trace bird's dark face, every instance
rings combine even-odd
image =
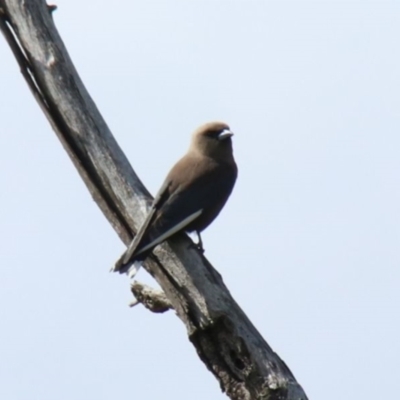
[[[192,140],[191,148],[195,151],[207,156],[221,158],[232,157],[232,139],[233,133],[227,124],[222,122],[211,122],[200,127],[194,132]]]

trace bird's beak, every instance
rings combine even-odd
[[[224,129],[218,136],[218,140],[221,141],[228,138],[233,136],[234,135],[233,132],[228,129]]]

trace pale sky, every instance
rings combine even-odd
[[[393,398],[400,375],[400,210],[400,3],[393,1],[322,1],[318,2],[222,1],[96,1],[58,0],[54,20],[80,75],[117,140],[143,182],[154,195],[173,163],[186,151],[192,131],[203,122],[216,119],[228,122],[234,132],[234,151],[239,170],[238,182],[225,209],[203,236],[207,257],[222,275],[230,291],[269,344],[281,356],[311,399],[371,400]],[[31,94],[4,39],[0,37],[0,185],[1,189],[0,302],[0,398],[10,400],[124,400],[135,398],[174,400],[219,400],[225,397],[187,339],[185,328],[173,312],[155,316],[140,306],[130,310],[127,305],[131,299],[128,278],[107,272],[125,248],[95,204]],[[144,270],[136,278],[153,283]]]

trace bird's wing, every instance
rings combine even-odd
[[[218,163],[211,160],[205,164],[201,158],[198,162],[192,160],[190,168],[180,168],[180,174],[175,174],[173,169],[169,175],[172,176],[169,194],[160,205],[160,210],[154,220],[153,226],[165,231],[167,226],[182,221],[200,210],[207,210],[213,207],[215,202],[220,200],[221,197],[228,196],[232,189],[234,181],[236,178],[236,170],[230,168],[230,166],[222,163]],[[178,162],[175,168],[180,167]],[[179,179],[175,178],[178,175]],[[224,177],[222,180],[221,175]]]
[[[179,231],[186,230],[186,228],[193,229],[193,222],[208,212],[214,206],[216,194],[226,191],[225,187],[226,183],[214,178],[217,167],[212,165],[208,168],[199,169],[192,165],[192,168],[181,170],[180,174],[170,174],[171,179],[167,178],[167,182],[171,182],[167,196],[160,202],[158,207],[151,222],[146,228],[145,234],[140,238],[141,242],[136,248],[136,255],[139,255],[154,247]]]

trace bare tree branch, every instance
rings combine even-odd
[[[52,20],[51,13],[53,6],[49,8],[43,0],[0,0],[0,27],[11,49],[32,92],[80,174],[94,199],[123,242],[128,244],[142,221],[151,202],[151,197],[133,170],[86,90],[73,65]],[[153,275],[164,291],[169,303],[185,325],[189,336],[201,359],[217,378],[222,388],[231,399],[307,400],[305,393],[283,361],[274,353],[231,296],[218,273],[205,258],[192,246],[189,238],[182,234],[156,249],[153,257],[145,263],[146,270]]]

